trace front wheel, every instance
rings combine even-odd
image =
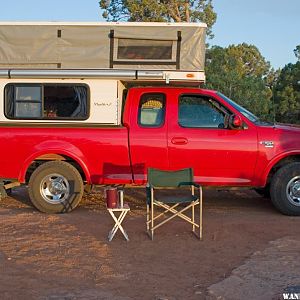
[[[291,163],[279,169],[275,174],[271,183],[271,190],[270,188],[271,195],[271,199],[275,207],[282,213],[286,215],[296,216],[300,216],[300,165],[299,161],[294,163]]]
[[[63,213],[72,211],[79,203],[83,194],[83,181],[77,169],[68,163],[60,161],[50,161],[52,162],[47,162],[39,166],[32,174],[29,181],[29,194],[31,201],[36,208],[42,212],[49,213]]]

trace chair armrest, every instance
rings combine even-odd
[[[193,186],[197,188],[200,188],[200,185],[194,182],[183,182],[179,184],[179,187],[184,186]]]

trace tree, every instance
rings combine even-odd
[[[294,53],[298,60],[299,62],[300,60],[300,45],[296,46],[296,48],[294,49]]]
[[[215,22],[217,16],[213,9],[212,0],[200,0],[196,1],[180,0],[101,0],[99,3],[100,7],[103,11],[103,17],[109,21],[115,21],[158,22],[205,22],[208,26],[207,34],[211,39],[213,36],[211,29]]]
[[[247,44],[248,43],[244,43],[237,45],[230,45],[227,50],[228,55],[236,60],[239,73],[243,76],[256,76],[261,77],[267,75],[270,69],[270,63],[266,61],[264,57],[261,54],[256,46]]]
[[[276,119],[281,122],[292,123],[300,123],[300,81],[299,83],[300,75],[300,60],[295,64],[289,64],[284,67],[281,72],[276,85],[274,97],[275,97],[276,109]]]
[[[243,43],[238,45],[231,45],[227,48],[223,48],[218,46],[213,46],[211,49],[207,50],[206,71],[207,79],[206,88],[215,89],[223,93],[254,113],[255,114],[266,119],[271,119],[270,112],[272,105],[271,97],[272,93],[271,89],[267,86],[267,81],[270,70],[270,65],[264,58],[255,46]]]

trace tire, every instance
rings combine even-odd
[[[82,178],[77,169],[68,163],[60,161],[50,161],[39,166],[31,175],[28,186],[29,194],[32,204],[40,211],[46,213],[64,213],[72,211],[79,203],[82,197],[84,191]]]
[[[286,215],[295,216],[300,216],[300,162],[295,162],[282,167],[276,172],[272,180],[270,189],[272,202],[277,209],[282,213]]]

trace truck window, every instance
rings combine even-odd
[[[145,94],[140,98],[138,121],[139,125],[143,127],[159,127],[164,123],[165,115],[165,95],[163,94]]]
[[[17,84],[8,84],[5,88],[5,114],[7,118],[14,119],[51,119],[55,120],[60,119],[80,120],[88,118],[87,104],[88,106],[88,91],[87,86],[83,85],[55,84]]]
[[[197,128],[225,128],[225,111],[218,107],[218,104],[213,100],[208,97],[206,97],[195,95],[182,95],[179,100],[179,117],[178,122],[182,127]]]

